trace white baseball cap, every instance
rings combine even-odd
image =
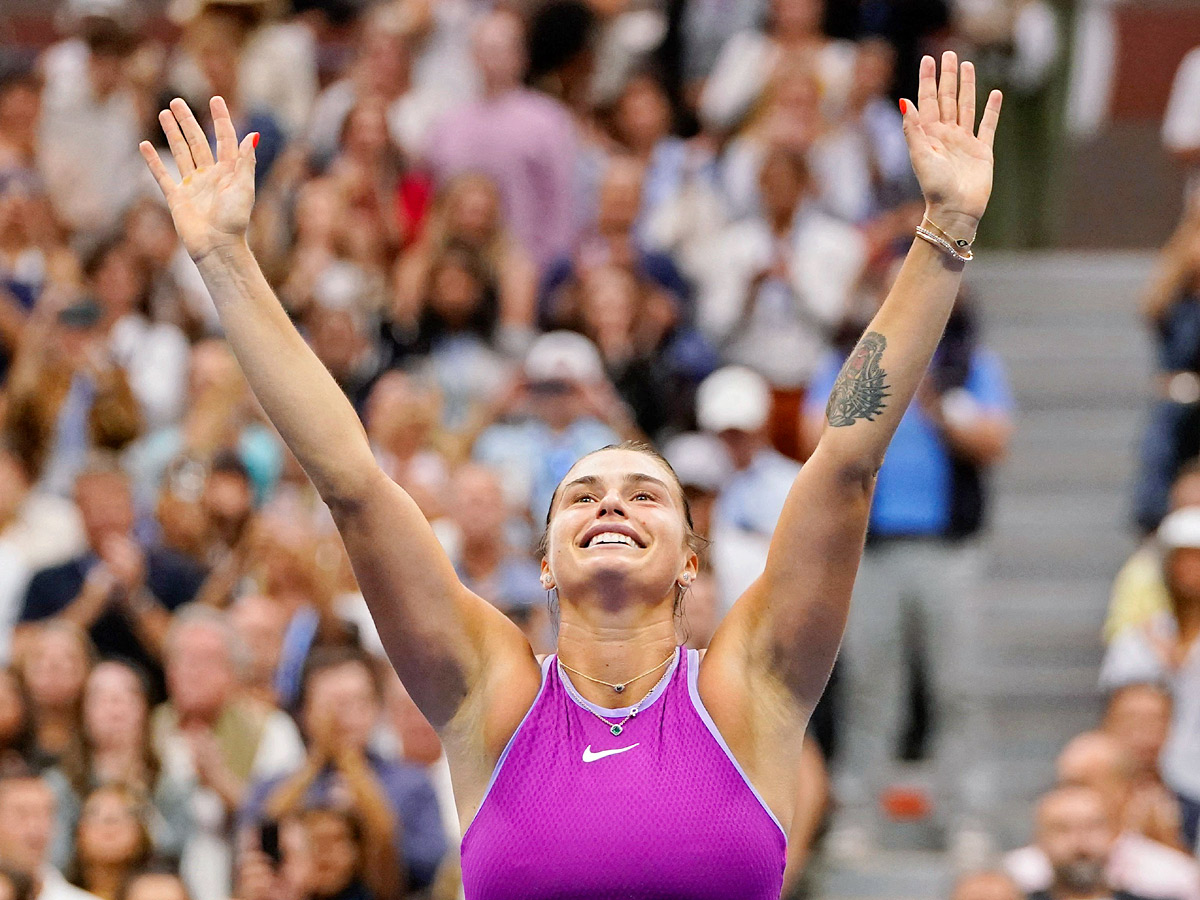
[[[711,373],[699,386],[696,397],[697,420],[702,429],[715,433],[727,430],[752,432],[760,429],[767,423],[771,402],[769,386],[763,376],[744,366],[728,366]]]
[[[598,351],[589,339],[575,332],[560,330],[547,333],[537,338],[527,352],[524,364],[525,375],[531,381],[568,381],[589,384],[598,382],[605,377],[604,367]]]
[[[733,469],[725,444],[713,434],[701,432],[688,432],[670,439],[662,448],[663,455],[671,465],[683,486],[694,486],[710,493],[719,493]]]
[[[1185,507],[1171,513],[1163,519],[1157,530],[1157,539],[1161,547],[1167,550],[1186,548],[1200,549],[1200,507]]]

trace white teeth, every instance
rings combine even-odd
[[[611,532],[606,532],[595,536],[588,542],[588,546],[593,546],[599,544],[623,544],[632,547],[636,546],[634,540],[628,536],[623,534]]]

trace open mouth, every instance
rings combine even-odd
[[[615,528],[607,527],[592,530],[585,537],[581,544],[584,549],[609,546],[638,548],[644,548],[644,544],[629,530],[622,528]]]

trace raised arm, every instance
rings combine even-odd
[[[215,158],[194,113],[178,98],[158,116],[183,180],[175,182],[148,141],[139,148],[165,196],[178,231],[212,295],[227,338],[257,399],[332,511],[388,654],[423,714],[436,726],[445,725],[480,681],[493,658],[533,658],[517,627],[461,585],[451,564],[417,506],[375,463],[364,429],[347,399],[291,322],[266,281],[245,240],[254,199],[255,134],[247,135],[239,143],[224,100],[215,96],[210,104],[218,144]]]
[[[794,482],[773,537],[764,574],[735,605],[715,637],[709,655],[735,660],[740,653],[750,677],[778,685],[797,709],[807,710],[820,697],[841,640],[866,530],[875,477],[890,440],[921,381],[942,334],[960,287],[963,263],[941,247],[916,238],[889,295],[841,371],[829,399],[824,428],[815,451]],[[975,85],[973,65],[964,62],[960,82],[956,56],[943,54],[940,84],[932,57],[922,59],[918,105],[904,100],[904,127],[912,162],[927,202],[926,218],[954,239],[972,240],[990,194],[992,178],[992,143],[1001,104],[1000,92],[992,92],[975,135]]]

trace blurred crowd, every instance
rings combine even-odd
[[[379,463],[424,511],[464,582],[520,624],[538,654],[555,650],[555,613],[539,581],[538,546],[551,491],[579,455],[629,437],[655,441],[678,472],[707,548],[680,623],[680,640],[702,648],[732,602],[758,575],[787,490],[818,436],[832,380],[885,294],[925,207],[907,159],[896,98],[913,98],[919,55],[950,47],[977,61],[985,87],[1004,87],[1014,121],[1036,122],[1058,51],[1059,15],[1045,0],[565,0],[175,0],[160,9],[128,0],[67,0],[54,11],[58,40],[33,54],[8,46],[0,56],[0,867],[0,900],[317,900],[456,897],[459,823],[439,742],[388,665],[329,513],[250,395],[206,291],[136,150],[145,138],[173,165],[155,116],[171,97],[184,97],[207,127],[209,97],[224,96],[240,133],[257,132],[257,198],[250,242],[282,304],[360,414]],[[966,677],[982,648],[979,590],[987,560],[988,473],[1007,453],[1013,409],[1006,377],[965,293],[881,472],[844,653],[814,723],[790,850],[788,896],[806,894],[814,857],[862,858],[879,847],[878,810],[903,735],[938,761],[937,813],[957,860],[978,863],[996,851],[988,816],[997,799],[984,718]],[[955,900],[1089,896],[1086,879],[1153,900],[1200,900],[1200,870],[1189,860],[1200,806],[1200,671],[1185,651],[1200,630],[1200,525],[1184,507],[1200,500],[1200,477],[1186,469],[1170,498],[1182,517],[1129,563],[1104,682],[1115,690],[1103,727],[1064,750],[1059,785],[1037,806],[1036,843],[1006,859],[1007,870],[962,881]],[[1200,340],[1172,298],[1196,279],[1177,265],[1154,310],[1183,353]],[[1189,266],[1200,241],[1178,239]]]

